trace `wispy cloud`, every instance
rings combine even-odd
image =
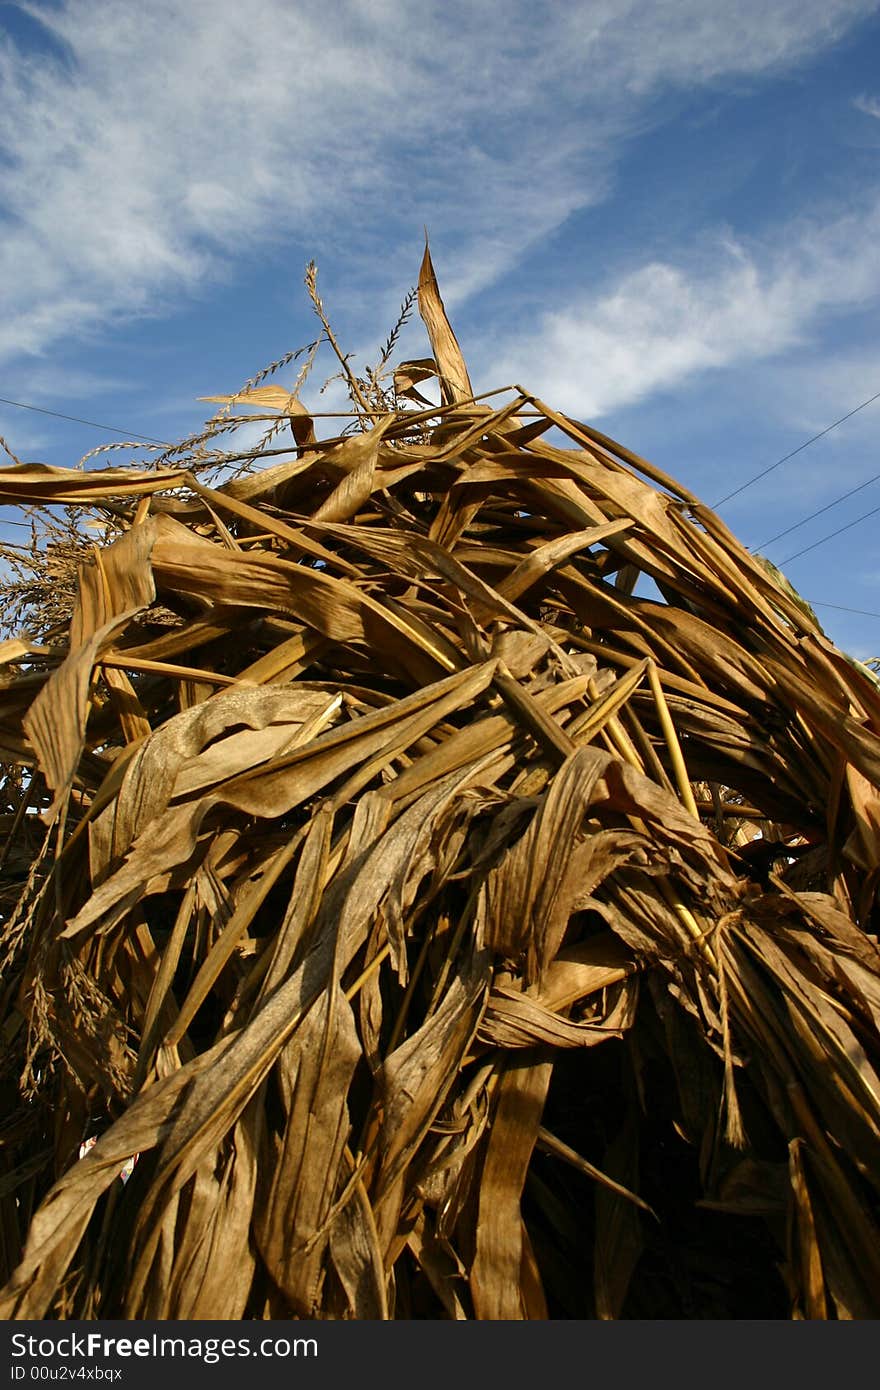
[[[61,371],[50,364],[27,361],[17,370],[4,373],[4,394],[23,399],[29,403],[52,403],[60,398],[70,402],[91,398],[99,392],[108,393],[134,389],[137,383],[130,379],[75,366],[67,366]]]
[[[854,99],[853,104],[856,109],[867,115],[876,119],[880,120],[880,99],[864,94]]]
[[[259,256],[268,244],[296,237],[370,263],[413,241],[426,221],[454,253],[447,291],[452,303],[491,283],[574,211],[604,197],[620,143],[643,117],[643,100],[668,85],[712,82],[734,74],[761,75],[798,62],[837,38],[875,5],[873,0],[742,0],[735,23],[700,0],[660,8],[648,0],[611,0],[562,6],[523,0],[346,0],[328,7],[326,1],[159,0],[139,7],[128,0],[62,0],[21,6],[51,34],[52,48],[22,54],[9,38],[0,45],[1,274],[7,306],[0,332],[0,359],[42,352],[58,340],[125,315],[164,313],[179,297],[223,275],[230,256]]]
[[[46,430],[41,428],[37,417],[29,418],[22,423],[15,412],[11,412],[5,406],[0,406],[0,433],[10,450],[22,461],[28,461],[38,457],[48,438]],[[4,451],[0,456],[0,467],[6,467],[10,460]]]
[[[552,390],[553,401],[575,413],[591,417],[634,403],[659,390],[674,387],[708,370],[772,357],[797,345],[807,344],[829,314],[854,306],[866,306],[880,297],[880,205],[880,200],[823,226],[803,222],[778,228],[772,245],[746,244],[731,238],[684,248],[681,264],[655,260],[636,267],[618,279],[613,289],[583,295],[560,312],[546,313],[530,334],[518,334],[515,346],[481,362],[482,378],[502,381],[519,380],[538,393]]]

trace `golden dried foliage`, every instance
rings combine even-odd
[[[417,295],[434,356],[397,367],[393,400],[370,378],[353,378],[361,433],[322,440],[295,394],[257,379],[223,400],[267,412],[282,456],[213,485],[199,479],[205,439],[149,469],[67,470],[13,465],[0,472],[0,499],[27,505],[69,504],[114,521],[118,536],[82,562],[66,642],[48,644],[26,634],[3,645],[0,728],[6,765],[2,1024],[5,1040],[0,1230],[5,1318],[213,1318],[876,1317],[880,1311],[880,956],[877,941],[880,841],[880,691],[825,637],[810,613],[697,498],[620,445],[515,387],[497,404],[476,401],[426,253]],[[425,404],[417,386],[435,375],[442,404]],[[657,598],[635,596],[634,574],[652,579]]]

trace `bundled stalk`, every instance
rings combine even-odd
[[[296,394],[258,380],[223,403],[213,434],[244,404],[270,417],[266,440],[231,481],[204,481],[205,439],[145,467],[74,470],[11,466],[0,474],[0,502],[76,505],[115,532],[81,564],[67,639],[14,638],[1,646],[0,731],[7,766],[2,940],[5,1121],[0,1152],[1,1315],[8,1318],[216,1318],[873,1317],[880,1314],[880,955],[877,944],[880,829],[880,689],[824,636],[809,608],[693,495],[622,446],[517,388],[477,402],[425,253],[418,298],[434,356],[397,368],[393,393],[352,377],[361,432],[322,440]],[[436,376],[439,406],[417,390]]]

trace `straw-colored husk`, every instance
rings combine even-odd
[[[0,502],[72,505],[111,529],[81,564],[69,634],[4,643],[0,735],[6,766],[2,1024],[5,1048],[0,1205],[4,1318],[215,1318],[874,1317],[880,1315],[880,959],[877,942],[880,843],[880,690],[826,638],[806,605],[746,550],[707,506],[628,450],[516,388],[477,402],[425,253],[418,298],[434,356],[398,368],[394,395],[350,374],[361,431],[324,440],[291,390],[258,380],[225,402],[213,434],[238,402],[276,422],[233,480],[204,482],[205,440],[149,466],[66,470],[13,465],[0,472]],[[420,404],[418,385],[437,375],[442,404]],[[652,579],[654,598],[635,595],[637,575]]]

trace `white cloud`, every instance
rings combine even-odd
[[[876,119],[880,119],[880,99],[866,95],[861,95],[852,102],[856,109],[867,115]]]
[[[38,424],[38,417],[32,416],[23,420],[19,417],[24,413],[12,411],[4,405],[0,405],[0,435],[5,441],[7,447],[19,460],[24,462],[38,458],[49,438],[47,431]],[[11,460],[5,451],[0,451],[0,468],[8,466]]]
[[[602,197],[619,143],[642,117],[641,99],[669,84],[706,82],[787,67],[839,37],[853,21],[876,7],[871,0],[742,0],[733,12],[692,0],[661,8],[650,0],[601,0],[561,6],[532,0],[298,0],[158,0],[139,6],[127,0],[35,2],[22,7],[45,25],[55,49],[23,56],[8,38],[0,47],[0,154],[0,269],[7,308],[0,331],[0,359],[43,352],[53,343],[124,314],[163,313],[176,298],[220,275],[229,256],[259,256],[270,240],[306,239],[309,250],[329,242],[343,256],[371,264],[379,243],[387,260],[402,242],[409,246],[424,222],[454,250],[446,292],[451,303],[492,282],[576,209]]]
[[[531,335],[518,335],[515,346],[480,364],[482,383],[517,381],[573,413],[588,419],[639,401],[658,390],[674,387],[707,370],[774,356],[797,345],[805,345],[830,313],[868,304],[880,296],[880,202],[822,227],[803,222],[778,229],[772,246],[747,246],[732,239],[687,249],[683,264],[652,261],[619,278],[613,290],[580,297],[562,311],[545,314]]]
[[[140,384],[134,380],[69,365],[61,370],[47,364],[28,362],[16,373],[4,373],[4,384],[7,388],[8,395],[29,403],[45,402],[48,406],[60,399],[70,402],[91,398],[100,392],[106,395],[134,389]]]
[[[735,6],[710,5],[704,0],[678,0],[672,19],[666,5],[635,3],[627,7],[626,23],[616,23],[606,38],[606,60],[632,91],[640,94],[661,83],[705,83],[731,75],[742,74],[759,76],[785,69],[840,37],[853,20],[873,11],[877,5],[835,0],[824,6],[793,0],[775,0],[770,6],[759,0],[739,0]]]
[[[860,344],[847,342],[838,345],[826,344],[824,350],[810,356],[808,360],[780,363],[773,374],[772,389],[778,419],[810,434],[825,428],[831,422],[873,398],[880,388],[880,346],[875,342]],[[855,440],[862,451],[876,457],[877,428],[880,421],[880,399],[860,411],[846,425],[846,429],[830,438]]]

